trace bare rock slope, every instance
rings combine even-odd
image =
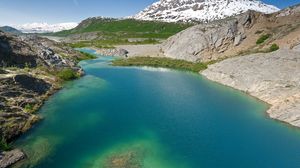
[[[270,109],[267,112],[270,117],[290,124],[295,126],[300,127],[300,52],[287,49],[283,49],[272,53],[264,54],[255,54],[246,56],[231,58],[216,64],[212,65],[206,70],[201,73],[209,79],[248,93],[253,96],[258,98],[266,102],[271,105]]]
[[[214,60],[235,56],[244,53],[255,52],[269,49],[272,44],[276,44],[280,46],[280,48],[291,48],[300,43],[300,5],[299,5],[268,15],[253,11],[249,11],[241,15],[205,24],[200,24],[187,29],[171,37],[161,45],[161,50],[166,57],[191,61],[196,62],[196,61],[207,62]],[[268,35],[268,38],[261,44],[257,44],[256,41],[264,35]]]

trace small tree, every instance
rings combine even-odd
[[[271,35],[270,34],[266,34],[261,36],[260,37],[256,42],[256,44],[260,44],[264,43],[267,39],[271,37]]]
[[[279,46],[276,44],[272,44],[269,49],[270,49],[270,53],[271,52],[275,51],[279,49]]]

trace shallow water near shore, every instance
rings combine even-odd
[[[270,167],[275,168],[300,168],[300,130],[268,118],[265,113],[268,106],[254,98],[235,90],[209,81],[197,74],[158,68],[139,68],[113,67],[108,64],[113,57],[100,57],[95,60],[84,61],[80,64],[85,70],[87,75],[80,79],[69,83],[48,101],[38,113],[45,118],[38,125],[16,142],[16,146],[22,148],[30,158],[16,166],[19,167],[52,168],[164,168],[221,168],[225,167],[238,168]],[[84,49],[85,52],[94,53],[93,50]]]

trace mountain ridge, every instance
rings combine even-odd
[[[142,20],[156,20],[168,22],[187,22],[194,21],[205,22],[209,22],[215,20],[223,19],[227,17],[234,16],[251,10],[263,13],[273,13],[279,11],[280,9],[272,5],[265,4],[261,1],[257,0],[161,0],[154,3],[146,8],[142,11],[132,17],[132,18]]]
[[[65,30],[68,30],[74,28],[78,25],[78,23],[72,22],[61,23],[55,24],[49,24],[45,22],[43,23],[28,23],[21,25],[19,25],[13,26],[17,29],[23,32],[24,33],[46,33],[57,32]]]

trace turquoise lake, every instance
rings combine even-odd
[[[29,132],[18,140],[15,145],[23,149],[30,158],[15,167],[54,168],[300,168],[300,130],[268,118],[265,112],[268,108],[266,104],[243,93],[207,80],[198,74],[158,68],[139,68],[113,67],[108,64],[113,58],[99,56],[99,59],[80,62],[87,75],[78,80],[67,83],[65,87],[47,101],[39,112],[44,119]],[[94,53],[93,50],[84,49],[85,52]]]

